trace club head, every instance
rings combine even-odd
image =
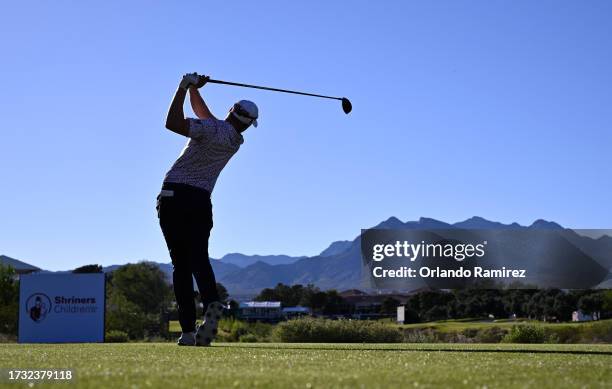
[[[352,110],[352,105],[350,101],[347,98],[343,97],[342,100],[342,107],[345,114],[349,114]]]

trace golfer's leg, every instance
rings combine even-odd
[[[188,250],[183,253],[177,255],[177,261],[172,256],[173,270],[173,285],[179,316],[179,320],[181,327],[183,333],[191,332],[195,331],[196,311],[193,284],[193,279],[191,270],[187,263],[188,261]]]
[[[201,256],[194,265],[194,274],[200,293],[204,309],[212,302],[219,301],[219,298],[216,287],[216,279],[207,254]]]
[[[213,224],[212,219],[212,206],[209,199],[205,203],[203,211],[199,215],[198,226],[195,230],[197,237],[194,239],[193,254],[191,258],[193,273],[197,283],[204,309],[212,302],[220,300],[216,288],[216,279],[209,259],[208,250],[208,241]]]
[[[190,255],[190,246],[187,238],[185,223],[180,211],[172,200],[167,200],[162,198],[158,206],[160,223],[161,228],[168,247],[173,266],[173,285],[182,332],[193,332],[195,328],[196,311],[193,288],[193,282]]]

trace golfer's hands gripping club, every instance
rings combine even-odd
[[[181,89],[187,90],[191,87],[200,88],[206,84],[210,77],[208,76],[199,75],[195,73],[188,73],[184,75],[180,85]]]

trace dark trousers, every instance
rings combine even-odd
[[[169,183],[164,183],[157,201],[157,210],[161,228],[168,247],[173,266],[173,285],[179,313],[179,321],[183,332],[190,332],[195,330],[196,313],[193,284],[193,276],[196,281],[204,308],[210,303],[219,299],[216,287],[216,281],[210,262],[208,254],[208,241],[213,224],[210,194],[206,191],[190,185]]]

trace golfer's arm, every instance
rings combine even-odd
[[[187,119],[185,119],[183,109],[184,102],[186,95],[186,90],[179,87],[175,93],[168,112],[165,124],[166,128],[181,135],[188,136],[189,134],[189,123]]]
[[[197,117],[202,120],[211,118],[216,119],[207,106],[200,94],[197,88],[193,87],[189,87],[190,102],[193,110]]]

